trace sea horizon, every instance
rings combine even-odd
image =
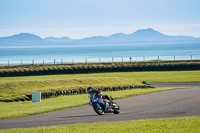
[[[0,47],[0,65],[14,65],[37,64],[46,64],[77,63],[87,63],[92,62],[90,63],[109,62],[120,62],[137,61],[162,60],[195,60],[200,59],[200,43],[172,43],[168,44],[107,44],[99,45],[101,44],[91,45],[92,44],[87,45],[55,46],[46,47],[44,46],[39,47],[37,46],[33,46],[29,47],[25,46],[4,47]]]

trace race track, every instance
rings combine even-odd
[[[193,89],[180,89],[164,91],[147,94],[143,95],[116,100],[121,109],[119,115],[113,114],[106,114],[102,116],[97,115],[94,111],[92,107],[87,105],[79,107],[69,108],[71,109],[65,109],[48,113],[39,114],[20,118],[6,119],[0,120],[0,129],[17,128],[22,128],[35,127],[56,125],[60,125],[80,123],[87,123],[105,121],[121,121],[142,119],[153,118],[179,117],[186,116],[200,116],[200,83],[152,83],[153,85],[158,87],[160,86],[164,87],[165,86],[169,87],[172,86],[179,87],[177,86],[185,87],[189,87]]]

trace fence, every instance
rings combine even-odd
[[[189,55],[185,56],[151,56],[133,57],[113,57],[107,58],[109,57],[99,58],[78,58],[68,59],[70,58],[62,59],[34,59],[30,60],[26,59],[22,60],[10,60],[4,61],[6,60],[0,60],[0,64],[1,66],[18,65],[42,64],[60,64],[69,63],[73,64],[78,63],[95,63],[112,62],[128,62],[141,61],[160,60],[167,60],[171,61],[182,60],[198,60],[200,59],[200,55]]]

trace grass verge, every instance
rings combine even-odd
[[[21,97],[25,97],[26,94],[31,94],[32,91],[36,91],[47,92],[51,91],[62,90],[82,88],[90,86],[98,87],[113,86],[139,85],[141,84],[141,83],[137,81],[142,81],[144,80],[152,82],[200,82],[200,71],[158,71],[154,72],[125,72],[105,73],[83,74],[56,75],[40,76],[13,77],[0,77],[0,100],[9,99],[13,99]]]
[[[84,105],[88,103],[88,96],[87,94],[83,94],[81,95],[77,95],[63,96],[59,96],[59,97],[42,100],[42,102],[40,103],[33,103],[29,101],[23,102],[14,102],[8,103],[0,102],[0,108],[1,112],[0,115],[0,119],[12,118],[17,117],[21,117],[36,114],[53,111],[61,109],[79,106]],[[112,95],[114,99],[124,98],[126,97],[138,95],[160,91],[175,89],[179,89],[177,88],[168,88],[170,87],[165,88],[157,87],[159,88],[145,89],[135,89],[129,90],[117,91],[103,92],[103,94]]]
[[[30,133],[35,132],[39,133],[48,132],[66,133],[70,132],[79,133],[94,133],[92,132],[101,133],[113,133],[120,132],[120,133],[124,132],[129,133],[129,132],[146,133],[199,133],[200,131],[200,117],[182,117],[180,118],[176,118],[148,119],[131,121],[117,122],[102,122],[87,124],[77,124],[73,125],[55,126],[48,127],[30,128],[22,128],[12,129],[0,130],[0,132],[9,133]]]

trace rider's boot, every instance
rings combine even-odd
[[[112,112],[114,110],[110,108],[106,105],[105,106],[105,112],[108,113]]]
[[[108,105],[107,107],[105,104],[105,112],[108,113],[109,111]]]
[[[110,97],[109,100],[112,105],[113,103],[113,101]]]
[[[113,102],[112,98],[109,98],[110,104],[112,108],[115,107],[116,107],[116,103]]]
[[[108,107],[106,105],[105,110],[106,113],[108,111]]]

